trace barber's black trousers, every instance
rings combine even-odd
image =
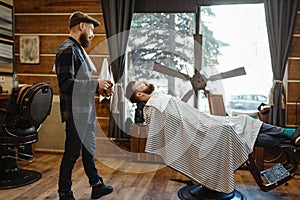
[[[73,119],[66,120],[66,132],[65,151],[61,162],[59,180],[59,187],[58,192],[63,193],[61,192],[66,192],[71,191],[72,179],[72,172],[74,165],[79,157],[82,151],[82,160],[85,172],[89,179],[90,185],[95,185],[101,180],[96,169],[94,159],[93,153],[95,142],[94,124],[86,124],[86,126],[81,125],[76,127]]]

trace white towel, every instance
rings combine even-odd
[[[99,74],[98,79],[105,79],[109,80],[113,83],[112,77],[110,75],[110,70],[107,58],[104,58],[102,65],[101,70]],[[105,98],[109,99],[109,97],[104,97],[100,95],[99,98],[99,102],[100,102]]]
[[[86,52],[84,48],[82,48],[88,63],[90,67],[92,72],[97,72],[97,70],[94,64]]]

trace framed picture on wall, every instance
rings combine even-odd
[[[13,6],[5,3],[4,2],[0,2],[0,37],[12,40],[14,39],[14,32],[13,15]]]
[[[13,72],[14,66],[14,43],[6,41],[4,41],[0,40],[0,72],[11,73]]]
[[[39,36],[30,36],[24,35],[26,36],[20,36],[20,63],[31,64],[38,64],[39,62]]]

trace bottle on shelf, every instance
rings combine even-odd
[[[15,71],[13,72],[12,83],[12,88],[15,89],[19,87],[18,77],[17,76],[17,72]]]

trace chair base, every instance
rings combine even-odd
[[[0,190],[7,189],[9,189],[24,186],[32,183],[38,181],[41,177],[41,173],[34,171],[31,170],[19,169],[18,168],[14,171],[2,173],[1,172],[0,179]]]
[[[186,186],[181,188],[178,192],[178,197],[182,200],[230,200],[246,200],[246,198],[243,194],[236,190],[235,190],[231,193],[228,194],[220,192],[213,191],[204,187],[203,186],[198,184],[199,185]]]

